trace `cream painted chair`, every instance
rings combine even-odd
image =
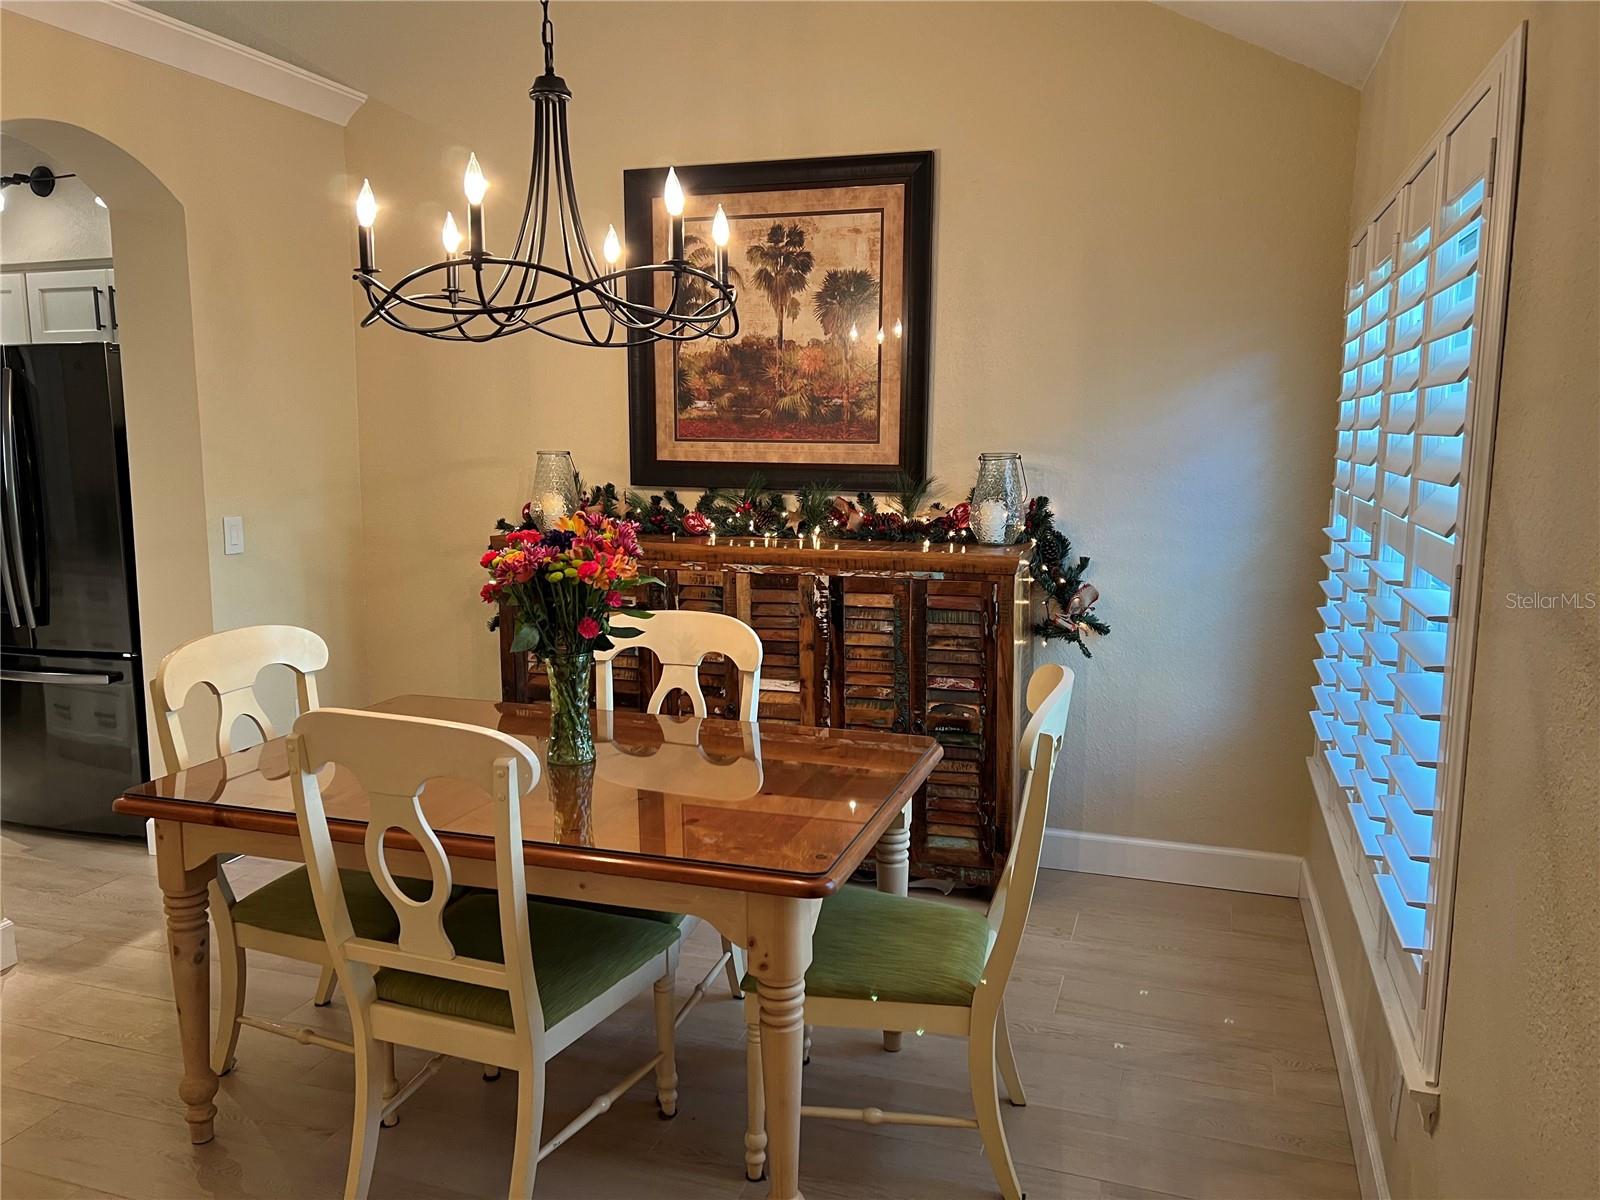
[[[259,674],[269,666],[281,665],[293,672],[301,714],[318,707],[315,673],[328,666],[327,644],[314,632],[293,626],[262,625],[219,632],[184,643],[165,657],[150,684],[159,740],[169,770],[187,770],[197,762],[226,755],[234,749],[233,732],[239,720],[247,720],[265,741],[278,735],[253,690]],[[222,1075],[233,1069],[239,1030],[244,1024],[301,1042],[350,1051],[350,1045],[305,1028],[292,1027],[245,1014],[248,948],[320,966],[322,970],[313,998],[318,1007],[330,1003],[335,983],[331,959],[323,942],[306,871],[299,868],[237,901],[222,870],[210,886],[210,910],[216,931],[221,977],[220,1009],[212,1050],[212,1069]],[[189,750],[179,712],[197,686],[211,691],[219,707],[219,718],[209,744],[198,756]],[[392,935],[399,928],[385,901],[368,882],[351,872],[352,906],[369,936]]]
[[[540,764],[527,745],[496,731],[449,722],[322,708],[299,718],[287,743],[290,775],[311,884],[327,945],[350,1010],[355,1037],[356,1081],[354,1130],[345,1190],[347,1200],[366,1197],[374,1167],[380,1123],[451,1056],[512,1068],[518,1073],[518,1103],[509,1196],[531,1197],[537,1164],[653,1069],[662,1116],[676,1112],[673,987],[679,944],[677,927],[658,921],[532,899],[526,893],[520,798],[539,780]],[[654,993],[658,1053],[540,1147],[546,1062],[636,996]],[[355,925],[337,864],[317,775],[327,763],[355,775],[370,800],[364,852],[370,877],[398,914],[400,930],[395,942],[362,937]],[[496,887],[451,903],[451,865],[421,806],[425,790],[446,783],[486,792],[494,809]],[[396,888],[383,839],[394,828],[416,840],[431,870],[431,892],[417,897]],[[431,1051],[434,1057],[391,1096],[387,1085],[396,1043]]]
[[[1022,1200],[1000,1115],[996,1066],[1013,1105],[1027,1103],[1005,1019],[1004,992],[1025,927],[1037,879],[1050,785],[1066,724],[1074,677],[1069,669],[1052,663],[1036,670],[1028,686],[1028,703],[1033,715],[1022,736],[1018,761],[1027,765],[1016,821],[1017,831],[986,917],[970,909],[850,887],[824,901],[815,931],[813,960],[805,979],[805,1022],[815,1026],[875,1030],[887,1027],[966,1038],[974,1118],[802,1105],[801,1116],[864,1121],[869,1124],[908,1124],[977,1129],[1005,1200]],[[746,997],[748,1112],[745,1159],[748,1179],[759,1179],[764,1172],[766,1139],[758,1010],[753,993]]]
[[[613,627],[640,629],[640,636],[620,640],[613,649],[596,653],[596,708],[602,711],[614,710],[612,659],[625,650],[637,648],[650,651],[660,663],[661,679],[646,708],[649,713],[660,713],[671,693],[680,690],[687,696],[697,717],[707,717],[709,709],[699,678],[700,665],[708,655],[719,654],[732,663],[739,676],[739,721],[754,724],[757,720],[763,645],[754,630],[736,617],[718,613],[684,610],[661,610],[646,619],[634,620],[619,616],[613,619]],[[744,969],[743,954],[723,937],[721,966],[725,971],[730,993],[736,1000],[743,995],[740,982]],[[683,930],[687,934],[693,923],[686,922]]]
[[[613,627],[637,628],[641,635],[621,640],[613,649],[596,653],[596,707],[603,710],[614,709],[611,661],[624,650],[640,648],[650,651],[661,665],[661,679],[648,704],[647,712],[659,713],[672,692],[681,689],[690,700],[695,716],[706,717],[709,709],[699,679],[700,665],[708,655],[717,654],[729,659],[738,671],[740,695],[738,720],[754,723],[757,719],[763,646],[754,630],[738,618],[719,613],[684,610],[662,610],[645,619],[613,618]]]

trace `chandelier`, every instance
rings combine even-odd
[[[728,220],[720,204],[711,223],[711,246],[685,236],[685,194],[673,169],[668,169],[662,197],[667,214],[669,261],[629,265],[613,224],[600,245],[601,267],[588,242],[578,204],[568,137],[567,107],[572,92],[554,69],[549,0],[541,0],[544,71],[529,89],[534,108],[533,144],[527,193],[515,242],[508,256],[495,255],[487,247],[483,201],[489,185],[473,153],[462,177],[466,203],[466,248],[453,212],[444,214],[441,239],[446,258],[406,273],[389,286],[378,280],[373,229],[379,204],[367,180],[356,201],[358,264],[354,277],[372,307],[360,324],[365,327],[380,321],[399,329],[437,339],[478,342],[531,330],[574,344],[600,347],[637,346],[659,341],[728,340],[738,333],[739,321],[727,264]]]

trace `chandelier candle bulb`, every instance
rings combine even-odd
[[[897,318],[893,327],[893,334],[898,339],[902,338],[903,334],[903,326],[901,320]]]
[[[448,258],[454,259],[458,253],[461,245],[462,238],[452,212],[447,212],[442,226],[441,241]],[[446,293],[452,296],[459,292],[458,269],[453,263],[447,267],[446,278]]]
[[[470,153],[463,179],[463,187],[468,204],[469,248],[475,269],[481,269],[481,261],[485,253],[485,233],[483,203],[488,184],[474,153]]]
[[[714,269],[718,280],[725,285],[728,278],[727,249],[730,238],[730,227],[723,206],[718,204],[712,223],[712,238],[714,245]]]
[[[374,244],[374,226],[377,209],[377,203],[369,181],[364,179],[362,187],[356,202],[356,214],[358,225],[358,245],[359,269],[362,274],[376,274]]]
[[[669,220],[669,253],[671,261],[680,262],[684,260],[685,246],[685,218],[686,195],[676,174],[675,168],[669,167],[663,191],[663,201]]]

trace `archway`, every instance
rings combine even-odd
[[[148,703],[148,680],[164,654],[185,640],[211,632],[213,620],[186,224],[182,204],[155,174],[115,144],[82,127],[45,119],[10,119],[0,123],[0,130],[36,147],[81,177],[105,201],[110,213],[115,260],[139,608],[140,647],[145,678],[140,701]],[[152,726],[147,722],[147,743],[152,773],[164,769]]]

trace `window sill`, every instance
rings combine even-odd
[[[1382,931],[1376,918],[1356,893],[1363,868],[1350,852],[1343,830],[1334,821],[1343,820],[1341,792],[1319,754],[1306,759],[1317,798],[1319,810],[1340,875],[1344,902],[1357,926],[1364,954],[1366,973],[1379,995],[1391,1044],[1402,1071],[1405,1088],[1418,1108],[1425,1128],[1431,1134],[1437,1121],[1440,1091],[1437,1079],[1429,1078],[1412,1029],[1412,1015],[1383,958]]]

